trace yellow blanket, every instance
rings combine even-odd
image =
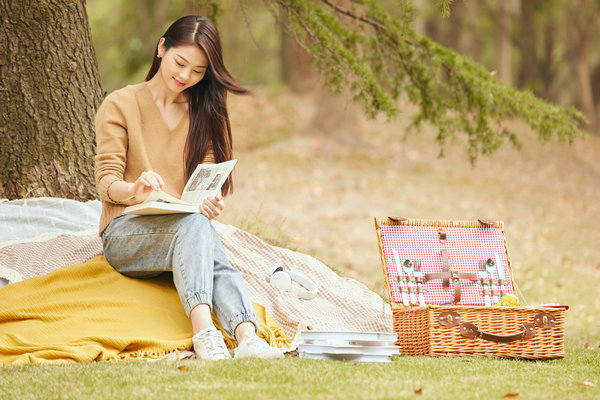
[[[85,263],[61,268],[45,276],[30,279],[0,288],[0,364],[46,363],[71,361],[80,362],[144,358],[160,358],[171,352],[191,348],[191,324],[182,307],[171,278],[168,274],[149,280],[141,280],[125,277],[114,270],[101,255]],[[260,322],[258,334],[274,346],[287,347],[290,343],[282,329],[267,313],[263,306],[253,303]],[[224,332],[228,347],[235,347],[235,341]]]

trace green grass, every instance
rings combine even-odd
[[[293,102],[298,118],[288,111],[289,99],[279,104],[280,96],[259,95],[255,104],[230,113],[237,118],[236,135],[245,134],[239,142],[248,150],[238,153],[236,193],[228,201],[222,221],[251,232],[276,245],[311,254],[342,275],[358,279],[386,298],[373,221],[374,216],[401,215],[418,218],[463,219],[487,218],[504,220],[515,280],[529,303],[556,302],[571,305],[566,314],[566,356],[563,360],[543,361],[510,360],[484,357],[440,358],[399,356],[387,364],[315,361],[293,358],[276,361],[248,360],[212,363],[199,361],[167,362],[107,362],[46,366],[0,367],[0,399],[134,399],[141,398],[174,399],[198,398],[221,399],[386,399],[409,398],[438,399],[502,399],[508,393],[518,393],[518,399],[600,399],[600,255],[599,166],[594,161],[600,153],[600,138],[593,137],[575,145],[541,144],[530,138],[521,152],[508,148],[472,167],[459,155],[450,153],[447,159],[436,159],[437,149],[425,134],[402,142],[398,137],[404,131],[401,125],[365,125],[363,139],[352,146],[325,133],[287,137],[287,129],[297,130],[302,121],[310,121],[309,103]],[[590,382],[595,386],[580,386],[581,382]]]
[[[532,361],[478,357],[444,358],[417,356],[398,356],[390,363],[367,363],[309,360],[292,357],[277,361],[241,360],[214,362],[191,360],[175,362],[103,362],[84,364],[15,366],[0,368],[0,399],[177,399],[198,398],[221,399],[387,399],[410,398],[437,399],[501,399],[508,393],[518,393],[518,399],[600,399],[600,349],[585,349],[571,342],[567,347],[567,355],[563,360]],[[582,386],[582,382],[589,382],[595,386]],[[421,396],[414,392],[421,388]]]

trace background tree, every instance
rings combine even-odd
[[[84,0],[48,0],[44,1],[4,1],[0,3],[0,133],[1,142],[0,169],[0,198],[14,198],[44,196],[52,196],[85,199],[93,198],[95,194],[93,171],[94,141],[93,117],[102,97],[96,61],[92,45]]]
[[[573,108],[563,108],[543,101],[528,92],[521,92],[506,85],[483,66],[417,33],[413,27],[415,10],[409,0],[263,0],[264,7],[311,55],[330,88],[337,92],[346,91],[362,104],[367,115],[374,116],[381,113],[392,119],[399,112],[397,99],[406,96],[419,109],[413,119],[415,129],[427,124],[435,127],[442,154],[448,139],[463,145],[471,159],[493,152],[506,140],[518,145],[518,136],[503,123],[504,119],[522,118],[537,132],[542,141],[552,137],[569,140],[581,134],[582,114]],[[2,145],[0,160],[0,197],[11,198],[46,195],[83,199],[93,197],[93,116],[102,96],[83,0],[49,0],[41,1],[1,2],[0,63],[0,114]],[[110,0],[89,0],[94,17],[106,16],[94,33],[104,43],[98,47],[107,57],[111,69],[103,68],[107,91],[143,79],[157,35],[167,27],[142,28],[149,24],[160,24],[165,14],[154,1],[144,0],[129,2]],[[280,35],[260,30],[266,15],[240,1],[241,15],[220,31],[226,36],[232,32],[246,36],[237,56],[244,68],[270,78],[278,68],[268,60],[256,67],[245,58],[248,54],[248,34],[240,34],[244,20],[256,42],[277,53]],[[212,0],[171,0],[167,12],[169,22],[186,11],[201,12],[213,19],[224,10],[223,2]],[[480,37],[496,30],[492,11],[488,13],[489,28],[481,24]],[[496,8],[498,3],[486,2],[476,8],[483,13]],[[440,0],[442,11],[449,14],[452,0]],[[487,56],[482,48],[481,57],[484,63]],[[128,75],[126,83],[116,79]]]
[[[598,129],[595,103],[593,94],[590,65],[590,47],[594,40],[593,31],[598,22],[598,11],[600,11],[596,0],[581,0],[576,3],[569,3],[568,8],[569,21],[568,28],[568,34],[569,54],[575,74],[578,89],[577,96],[577,102],[587,117],[590,126],[592,130]]]
[[[449,140],[457,141],[465,147],[472,161],[480,154],[492,153],[507,139],[518,146],[518,137],[501,120],[512,118],[523,118],[538,134],[542,141],[554,135],[562,139],[571,139],[580,134],[578,127],[583,119],[581,113],[574,108],[565,109],[546,103],[527,92],[520,92],[507,86],[481,66],[425,37],[421,37],[412,29],[413,9],[408,1],[396,1],[396,19],[374,0],[354,0],[347,8],[331,0],[311,1],[272,0],[267,2],[275,17],[283,10],[299,40],[313,55],[315,63],[326,77],[329,85],[335,92],[349,86],[356,99],[362,103],[368,116],[373,116],[380,112],[392,118],[398,112],[396,100],[402,94],[419,107],[413,126],[418,128],[424,123],[431,124],[438,132],[437,138],[443,154],[445,143]],[[450,1],[441,1],[442,9],[449,9]]]

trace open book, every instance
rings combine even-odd
[[[162,214],[187,213],[192,213],[199,212],[199,207],[207,197],[214,197],[221,192],[221,188],[238,160],[236,159],[216,164],[199,164],[188,181],[184,189],[180,199],[161,191],[153,191],[144,202],[124,208],[123,214],[151,215]]]

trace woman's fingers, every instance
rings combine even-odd
[[[164,181],[160,175],[152,171],[144,171],[140,176],[140,178],[145,185],[150,187],[154,190],[159,191],[164,187]]]
[[[160,175],[150,170],[151,171],[146,171],[140,174],[134,185],[134,191],[136,195],[140,195],[146,192],[153,191],[151,190],[160,191],[164,186],[164,181]]]
[[[224,207],[224,202],[222,196],[215,196],[217,197],[205,199],[201,206],[200,210],[202,214],[206,216],[207,218],[212,219],[218,216],[223,211]]]

